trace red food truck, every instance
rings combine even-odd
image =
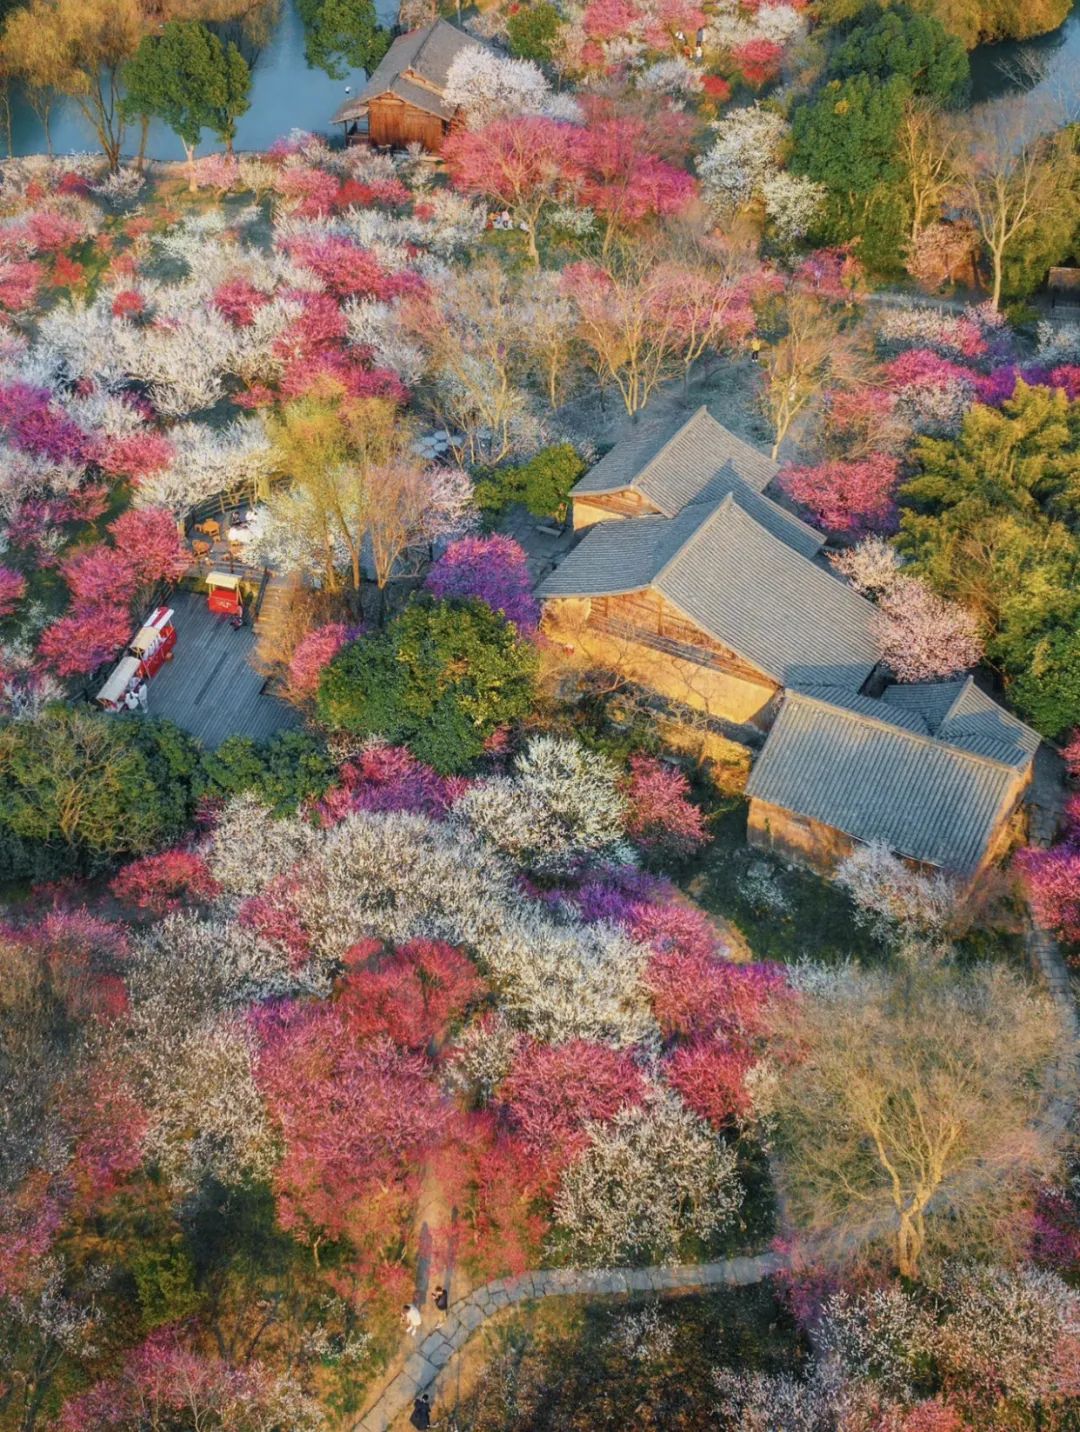
[[[240,578],[232,574],[213,571],[207,574],[206,581],[208,592],[208,609],[215,613],[230,616],[235,625],[243,620],[243,603]]]
[[[172,659],[177,637],[172,620],[174,613],[170,608],[158,607],[149,615],[133,637],[125,653],[97,695],[96,702],[106,710],[117,711],[125,707],[127,694],[155,675],[165,662]]]

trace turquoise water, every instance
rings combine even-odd
[[[252,103],[248,113],[239,121],[236,148],[260,151],[294,127],[317,132],[329,130],[328,119],[346,97],[346,85],[355,90],[365,77],[361,70],[340,81],[331,80],[323,71],[310,69],[305,62],[303,29],[292,0],[285,0],[280,24],[257,60],[253,74]],[[55,106],[49,122],[55,151],[59,154],[97,149],[95,137],[71,100],[61,100]],[[13,140],[16,154],[41,153],[46,149],[44,131],[37,116],[25,103],[13,106]],[[183,149],[175,135],[161,124],[151,126],[148,155],[163,160],[183,159]],[[393,23],[397,12],[397,0],[377,0],[377,9],[383,24]],[[220,146],[209,133],[199,151],[208,152]],[[138,143],[138,130],[131,130],[126,139],[133,149]]]

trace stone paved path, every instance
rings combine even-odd
[[[783,1254],[768,1252],[757,1255],[695,1265],[590,1270],[558,1269],[529,1272],[513,1278],[493,1280],[452,1303],[445,1321],[421,1340],[400,1371],[354,1427],[354,1432],[387,1432],[421,1393],[428,1392],[437,1405],[439,1388],[449,1381],[454,1358],[485,1321],[506,1307],[544,1297],[577,1295],[610,1296],[631,1293],[664,1293],[692,1291],[721,1285],[746,1286],[761,1282],[786,1266]]]

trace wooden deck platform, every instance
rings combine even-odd
[[[271,694],[261,694],[265,678],[250,664],[256,638],[250,626],[234,631],[228,619],[209,612],[205,596],[177,588],[168,601],[174,610],[177,641],[174,658],[149,683],[149,714],[170,719],[200,740],[207,749],[215,749],[230,735],[245,735],[261,741],[283,729],[300,725],[300,717],[290,706]]]

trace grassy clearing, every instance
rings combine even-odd
[[[688,1432],[715,1427],[716,1394],[711,1375],[715,1367],[795,1371],[806,1356],[789,1317],[769,1284],[649,1303],[627,1301],[597,1303],[581,1299],[549,1300],[491,1325],[482,1336],[455,1396],[441,1400],[435,1415],[452,1420],[459,1432],[625,1432]]]

